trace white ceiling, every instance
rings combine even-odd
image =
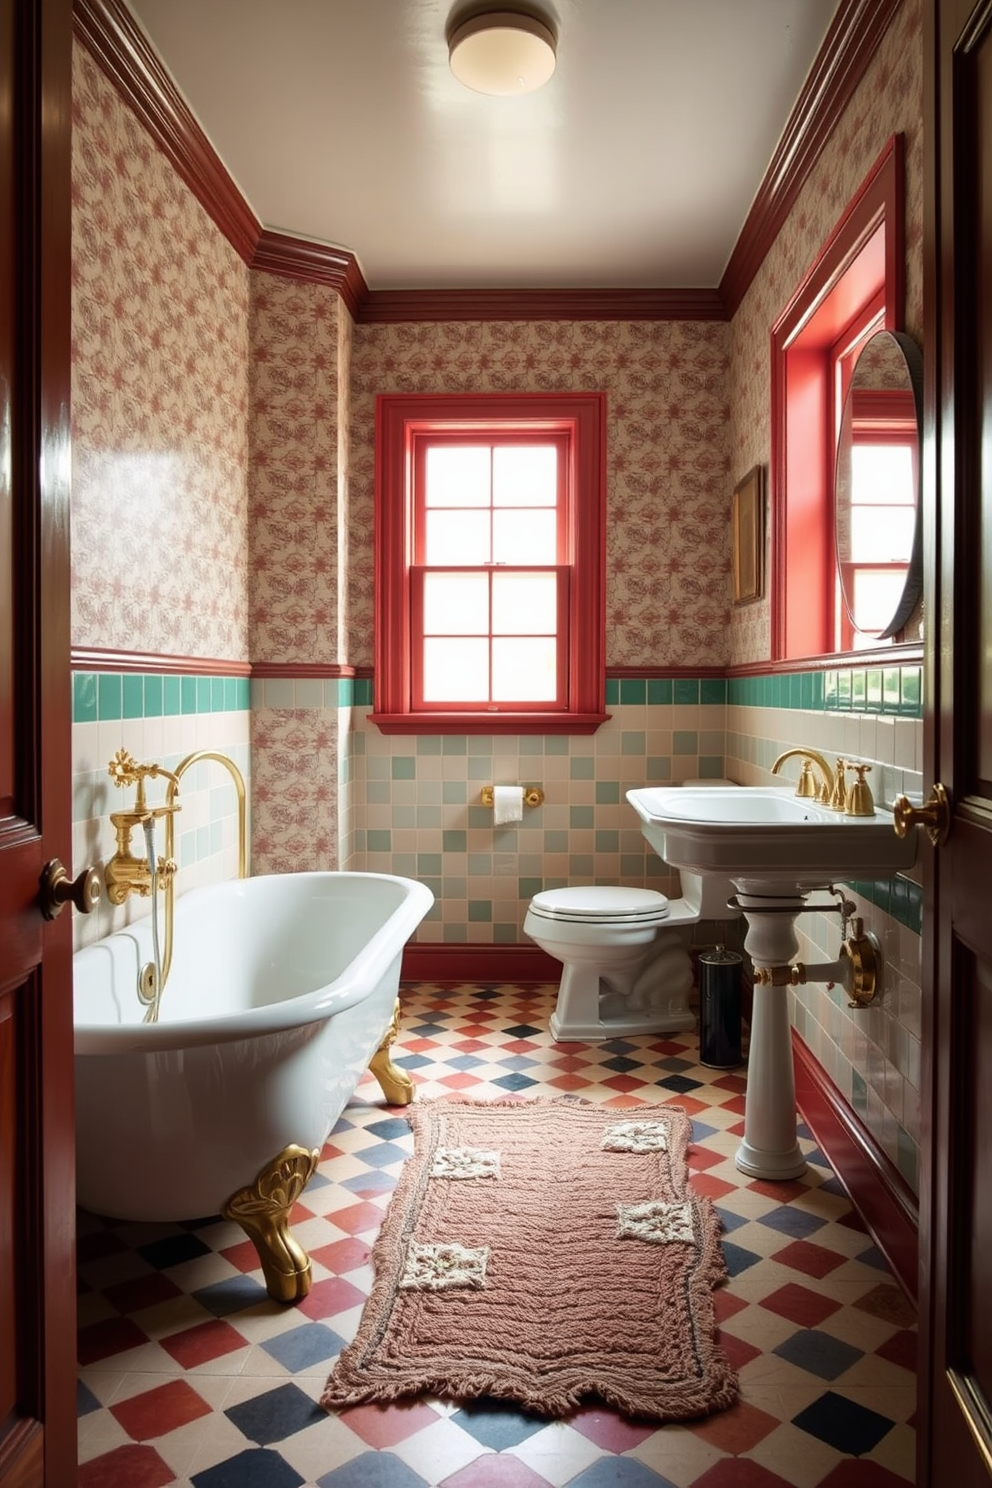
[[[541,7],[558,32],[558,67],[546,88],[521,98],[488,98],[465,89],[449,72],[445,34],[450,16],[466,9],[451,0],[127,0],[133,12],[263,227],[345,248],[355,256],[370,289],[547,288],[702,288],[717,287],[776,145],[837,7],[837,0],[563,0]],[[522,7],[495,0],[490,9]]]

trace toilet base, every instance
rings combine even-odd
[[[586,1022],[559,1019],[557,1007],[552,1014],[549,1023],[551,1035],[556,1042],[599,1042],[631,1035],[673,1033],[695,1029],[695,1018],[688,1006],[683,1013],[643,1014],[620,1013],[615,1017]]]
[[[608,979],[601,976],[598,968],[589,965],[565,964],[556,1005],[550,1019],[550,1033],[557,1042],[597,1042],[630,1035],[674,1033],[695,1029],[695,1017],[688,1005],[688,995],[693,983],[691,960],[681,936],[676,931],[662,931],[641,964],[625,978],[616,972]]]

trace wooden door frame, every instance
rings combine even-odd
[[[10,541],[14,671],[0,692],[1,725],[13,744],[0,787],[0,921],[5,941],[0,983],[13,1019],[14,1131],[3,1136],[13,1167],[12,1255],[3,1256],[16,1275],[16,1317],[2,1319],[14,1337],[15,1393],[12,1411],[0,1425],[0,1480],[22,1488],[61,1488],[76,1481],[75,1215],[71,914],[46,924],[36,899],[43,864],[55,855],[71,865],[70,493],[72,0],[1,0],[13,45],[5,61],[4,155],[15,162],[4,193],[11,214],[4,246],[4,296],[11,298],[10,382],[3,395],[11,469],[9,516],[1,535]]]

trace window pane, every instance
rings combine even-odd
[[[424,578],[424,633],[430,635],[450,635],[489,634],[489,599],[487,574],[427,574]]]
[[[854,506],[851,511],[851,558],[856,563],[880,563],[887,562],[908,563],[911,554],[916,515],[912,509],[900,507]]]
[[[493,451],[493,505],[554,506],[557,500],[557,450],[556,446],[507,446],[499,445]]]
[[[552,573],[522,573],[512,572],[497,572],[493,576],[493,633],[500,635],[554,635],[557,629],[557,576]]]
[[[483,511],[434,510],[426,513],[425,547],[424,562],[433,565],[467,565],[488,563],[490,559],[490,513],[488,508]]]
[[[907,570],[905,566],[896,566],[889,570],[873,570],[854,571],[854,611],[858,619],[858,628],[863,631],[878,632],[888,625],[894,614],[905,584]]]
[[[852,483],[858,502],[866,500],[873,504],[893,504],[916,505],[913,478],[913,454],[911,446],[891,444],[875,445],[855,443],[852,450]]]
[[[491,452],[489,446],[429,446],[426,456],[426,481],[425,504],[430,507],[443,506],[488,506],[490,502]]]
[[[493,562],[500,562],[545,564],[557,562],[557,517],[556,508],[523,510],[496,510],[493,514]]]
[[[487,702],[489,698],[488,640],[460,639],[429,639],[424,642],[424,668],[423,701],[428,702]]]
[[[556,659],[556,642],[554,638],[539,637],[522,639],[493,639],[493,701],[516,702],[555,701],[557,694]]]

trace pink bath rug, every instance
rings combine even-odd
[[[688,1190],[685,1156],[691,1128],[685,1111],[669,1105],[614,1108],[565,1097],[489,1102],[452,1097],[418,1102],[406,1113],[415,1133],[415,1150],[403,1171],[372,1255],[375,1277],[355,1341],[344,1349],[327,1382],[321,1403],[328,1409],[428,1395],[459,1402],[485,1397],[509,1400],[548,1419],[569,1416],[588,1400],[599,1400],[634,1418],[660,1422],[699,1417],[731,1405],[737,1397],[737,1377],[717,1345],[712,1291],[727,1276],[720,1245],[720,1221],[709,1201]]]

